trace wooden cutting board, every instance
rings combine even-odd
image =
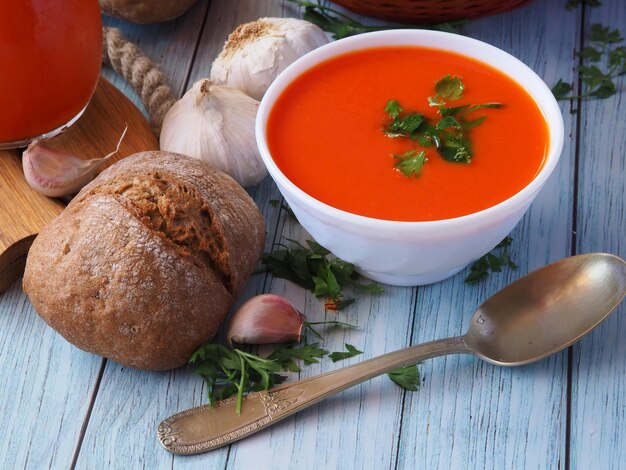
[[[61,135],[50,140],[49,145],[66,149],[75,155],[86,159],[100,157],[113,151],[126,125],[128,130],[117,155],[112,158],[109,164],[139,151],[158,149],[158,142],[147,121],[133,103],[122,93],[105,79],[101,78],[95,93],[83,116],[70,128]],[[21,150],[0,151],[0,293],[4,292],[23,272],[27,253],[33,240],[42,227],[55,217],[64,209],[65,205],[61,200],[45,197],[30,188],[24,179],[21,161]]]

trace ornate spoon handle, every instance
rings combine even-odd
[[[234,442],[258,431],[348,388],[399,367],[414,364],[425,359],[455,353],[472,353],[464,343],[464,337],[455,337],[430,342],[396,351],[337,370],[299,381],[279,386],[267,391],[249,393],[244,400],[241,415],[235,413],[235,397],[217,402],[213,407],[206,405],[190,409],[176,414],[163,421],[158,428],[158,437],[162,445],[169,451],[176,454],[192,454],[206,452]]]

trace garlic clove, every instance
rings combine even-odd
[[[272,294],[261,294],[250,299],[240,306],[231,318],[226,336],[229,344],[233,342],[244,344],[263,344],[293,342],[299,342],[304,322],[306,317],[300,312],[287,300],[280,296]]]
[[[81,188],[93,179],[98,168],[108,159],[118,152],[122,141],[127,131],[127,125],[118,142],[116,150],[104,157],[88,160],[84,160],[63,149],[50,147],[42,141],[33,141],[23,153],[22,164],[25,178],[30,187],[42,194],[51,197],[61,197],[77,193]]]
[[[210,77],[215,83],[240,89],[255,99],[260,100],[269,86],[287,66],[303,55],[329,42],[328,37],[319,27],[307,21],[293,18],[262,18],[256,21],[240,25],[231,34],[226,42],[222,51],[212,65]]]
[[[178,101],[174,104],[165,117],[160,137],[160,146],[162,150],[183,154],[204,161],[213,167],[225,172],[243,186],[249,186],[259,183],[267,174],[267,170],[262,160],[256,144],[255,131],[255,123],[259,102],[237,89],[215,85],[209,79],[202,79],[194,84],[192,88]]]

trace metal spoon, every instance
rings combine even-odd
[[[497,293],[481,305],[473,315],[467,335],[429,342],[390,353],[314,377],[276,387],[267,391],[250,393],[244,400],[241,415],[235,414],[235,398],[219,401],[212,407],[205,405],[176,414],[162,422],[158,429],[159,440],[168,451],[178,454],[191,454],[205,452],[231,443],[245,437],[343,390],[399,367],[417,363],[425,359],[454,353],[473,354],[490,363],[507,366],[516,366],[540,360],[573,344],[599,324],[617,307],[626,293],[626,262],[617,256],[600,253],[595,253],[566,258],[527,275]]]

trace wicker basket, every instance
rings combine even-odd
[[[457,20],[465,18],[473,18],[502,12],[510,10],[530,2],[532,0],[332,0],[336,3],[356,13],[368,16],[406,24],[437,23]]]

